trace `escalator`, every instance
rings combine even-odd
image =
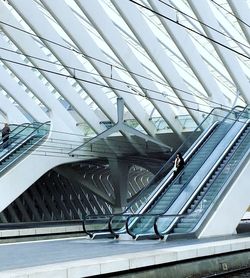
[[[160,195],[144,214],[139,216],[130,216],[127,226],[128,233],[134,238],[143,238],[153,236],[155,236],[155,229],[154,225],[156,216],[164,214],[178,214],[182,207],[197,189],[200,183],[203,181],[214,166],[220,159],[222,155],[238,138],[239,134],[245,131],[247,125],[245,119],[234,121],[228,118],[228,119],[222,122],[209,137],[188,162],[183,171],[179,175]],[[163,226],[168,226],[172,221],[171,216],[165,220]]]
[[[7,146],[0,144],[0,192],[1,196],[0,205],[0,211],[4,210],[5,208],[19,196],[30,186],[47,171],[59,164],[58,158],[49,158],[39,155],[39,150],[43,150],[46,146],[50,128],[50,122],[43,123],[33,122],[34,123],[25,124],[17,126],[13,125],[9,125],[11,130]]]
[[[0,175],[9,168],[26,154],[32,150],[41,141],[42,141],[45,136],[47,136],[49,128],[48,123],[31,123],[29,124],[23,124],[15,127],[11,126],[11,131],[9,136],[8,145],[7,147],[3,147],[3,143],[0,144]]]
[[[216,211],[222,199],[228,192],[233,183],[234,182],[229,183],[235,179],[233,174],[237,168],[243,163],[242,161],[247,153],[249,153],[250,147],[250,124],[248,123],[245,129],[229,151],[225,153],[220,163],[203,182],[198,189],[183,207],[177,217],[162,216],[157,219],[156,226],[157,232],[161,237],[165,236],[165,238],[176,238],[185,237],[188,235],[198,237],[204,227]],[[166,230],[166,223],[168,222],[171,223]],[[218,223],[219,225],[223,223]]]
[[[213,115],[213,122],[208,116],[194,134],[199,135],[193,140],[188,140],[176,151],[184,154],[184,158],[186,162],[185,170],[172,182],[170,182],[172,177],[172,166],[173,156],[169,160],[152,181],[139,195],[133,203],[125,210],[123,214],[109,215],[90,215],[85,218],[83,224],[84,229],[92,238],[98,235],[108,235],[112,234],[115,237],[127,232],[135,238],[142,235],[155,235],[154,227],[153,223],[157,215],[164,214],[177,198],[184,189],[194,177],[194,174],[198,171],[202,164],[207,166],[202,168],[204,169],[200,179],[204,179],[210,169],[211,162],[206,163],[209,157],[213,160],[218,159],[220,155],[224,152],[226,147],[235,139],[237,134],[244,128],[245,122],[241,122],[237,120],[244,109],[237,107],[231,111],[227,111],[217,110],[212,111],[210,116]],[[215,115],[220,115],[215,122]],[[216,156],[210,154],[215,150]],[[208,129],[208,121],[210,125]]]

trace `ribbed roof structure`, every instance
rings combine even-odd
[[[171,132],[181,135],[184,129],[193,129],[215,107],[231,108],[236,105],[250,104],[250,1],[242,0],[102,0],[0,0],[0,121],[13,123],[54,121],[61,122],[61,131],[81,134],[85,136],[97,136],[109,126],[117,122],[117,97],[124,100],[124,119],[128,125],[154,138],[158,133]]]

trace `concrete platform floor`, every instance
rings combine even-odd
[[[0,278],[12,277],[25,278],[40,278],[44,277],[49,278],[69,278],[90,277],[96,275],[111,273],[121,271],[182,261],[196,258],[221,254],[250,249],[250,234],[242,234],[233,236],[220,238],[179,240],[165,242],[156,240],[145,240],[141,241],[101,239],[91,240],[85,237],[27,242],[0,244]]]

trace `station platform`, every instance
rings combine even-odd
[[[0,244],[0,277],[3,278],[11,277],[26,278],[44,277],[49,278],[68,278],[91,277],[101,275],[107,275],[104,277],[123,277],[121,276],[111,276],[115,274],[128,273],[134,270],[144,270],[148,268],[156,268],[164,265],[173,264],[205,258],[243,252],[250,249],[250,233],[226,237],[203,239],[193,239],[166,241],[152,240],[132,241],[134,240],[122,240],[100,239],[92,240],[85,237],[80,237],[64,239],[59,239],[9,243],[4,243]],[[224,259],[224,264],[220,265],[226,270],[229,267]]]

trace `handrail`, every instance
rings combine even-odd
[[[137,235],[137,234],[132,233],[129,228],[129,220],[133,217],[146,217],[151,218],[149,217],[154,217],[154,225],[152,226],[154,229],[156,236],[163,240],[164,236],[158,229],[157,222],[159,219],[160,218],[168,218],[172,217],[180,219],[181,218],[186,217],[193,214],[199,205],[202,200],[202,199],[192,208],[191,212],[187,213],[175,214],[143,214],[145,215],[139,214],[130,214],[125,216],[127,216],[126,223],[126,230],[127,232],[131,237],[135,239]],[[220,173],[224,170],[227,165],[226,163],[219,172],[219,173],[216,178],[218,177]],[[238,149],[240,146],[240,145],[232,152],[234,153],[230,156],[232,157]],[[206,194],[206,193],[212,185],[212,183],[205,192],[204,195]],[[241,141],[243,142],[247,135],[247,133],[244,137],[245,138]],[[229,178],[232,176],[233,172],[231,172],[231,174],[229,177]],[[214,198],[218,196],[216,194],[216,196]],[[220,192],[222,189],[221,187]],[[224,157],[226,155],[225,153]]]
[[[165,238],[163,234],[159,232],[157,225],[157,220],[158,222],[159,218],[165,218],[172,217],[181,218],[186,217],[190,215],[195,212],[195,211],[202,200],[202,198],[193,208],[190,213],[176,214],[162,214],[157,216],[154,221],[154,229],[157,236],[161,239]],[[212,183],[206,191],[207,192],[211,186],[212,185]],[[244,157],[248,155],[249,154],[249,150],[248,152]],[[217,194],[214,198],[218,197],[219,194]],[[232,171],[230,177],[232,177],[233,172]],[[237,168],[241,166],[239,165],[238,165]],[[224,170],[224,168],[227,164],[223,167]],[[221,191],[223,188],[220,189],[220,190]],[[193,227],[191,231],[194,229]],[[220,172],[221,174],[221,171]],[[205,193],[204,194],[205,196]],[[207,210],[206,211],[207,213]]]
[[[3,160],[11,154],[16,148],[16,146],[19,146],[20,144],[16,145],[12,148],[7,150],[9,151],[8,152],[1,156],[0,159],[1,160]],[[19,134],[20,134],[27,128],[29,128],[29,125],[24,127],[17,133],[13,135],[14,134],[10,134],[10,139],[8,140],[12,140],[11,139],[19,136]],[[22,127],[22,125],[20,125],[20,126],[15,129],[15,130],[19,128],[20,127]],[[4,143],[0,144],[3,145],[3,144]],[[14,136],[11,136],[12,135]]]
[[[180,192],[179,193],[179,194],[184,191],[184,190],[192,178],[191,176],[182,187]],[[185,172],[185,170],[181,172],[176,176],[175,180],[177,180],[181,178],[181,177]],[[173,203],[174,203],[178,196],[176,196],[176,198],[172,200],[172,201],[168,207],[167,209],[166,207],[165,213],[169,208]],[[246,108],[242,111],[240,112],[242,113],[240,113],[235,121],[236,122],[240,117],[244,112]],[[216,144],[211,151],[211,153],[214,151],[217,146]],[[221,122],[222,124],[226,119],[226,118]],[[194,175],[198,173],[197,172],[195,173],[194,174]],[[232,127],[228,130],[229,131]],[[205,143],[204,141],[203,145]]]
[[[181,193],[185,188],[192,178],[191,176],[185,183],[182,187],[180,192],[178,193]],[[184,171],[183,171],[178,174],[173,182],[176,180],[178,180],[185,172],[185,168]],[[220,124],[221,124],[227,120],[227,116],[228,118],[231,113],[232,112],[230,112],[223,120]],[[212,152],[217,146],[217,144],[216,144],[211,151],[211,154]],[[175,200],[176,199],[174,199],[169,206],[170,207]],[[203,146],[205,142],[207,142],[208,139],[204,142],[203,141]],[[168,191],[170,187],[168,187],[167,189]],[[177,195],[176,198],[178,197]]]
[[[82,223],[83,231],[92,238],[94,235],[94,233],[89,232],[86,227],[86,222],[87,218],[89,218],[93,220],[97,218],[98,217],[100,218],[98,219],[103,218],[105,219],[105,216],[109,222],[110,217],[111,217],[115,214],[106,214],[98,215],[94,214],[96,215],[92,214],[94,215],[87,215],[83,216]],[[108,221],[107,223],[108,227],[109,227]]]

